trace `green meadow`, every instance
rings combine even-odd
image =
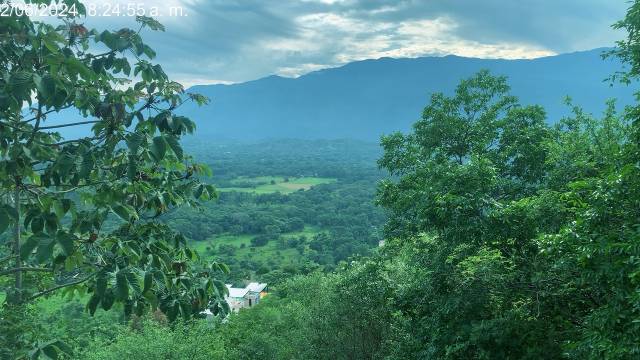
[[[252,259],[258,261],[266,261],[270,259],[277,259],[282,264],[289,264],[298,263],[301,257],[297,249],[293,248],[288,248],[284,249],[278,246],[279,241],[275,240],[269,241],[266,245],[254,247],[251,246],[251,239],[259,235],[246,234],[236,235],[226,234],[212,237],[204,241],[195,241],[191,243],[192,248],[196,250],[203,258],[211,257],[216,248],[221,245],[232,245],[236,247],[236,251],[234,257],[237,259]],[[298,238],[302,236],[310,238],[321,231],[319,229],[311,227],[306,227],[301,231],[282,234],[281,238],[285,240],[291,238]]]
[[[249,192],[259,194],[273,193],[278,192],[286,194],[301,190],[307,190],[316,185],[325,184],[336,182],[335,178],[311,177],[293,177],[287,178],[279,176],[264,176],[260,177],[239,177],[232,182],[242,186],[219,187],[217,190],[223,192],[228,191]],[[245,186],[249,184],[251,186]]]

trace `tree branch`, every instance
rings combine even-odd
[[[66,105],[62,107],[59,109],[52,109],[41,113],[41,116],[44,117],[48,114],[55,112],[59,112],[60,111],[71,107],[72,105],[71,103],[70,105]],[[38,119],[38,115],[34,117],[26,120],[21,121],[22,124],[25,124],[33,121]]]
[[[49,129],[62,128],[67,127],[80,125],[87,124],[91,124],[99,122],[103,120],[93,120],[89,121],[85,121],[73,123],[64,124],[60,125],[56,125],[50,126],[40,127],[40,130],[45,130]]]
[[[31,145],[40,127],[40,125],[42,118],[42,106],[40,101],[38,104],[37,114],[35,118],[36,118],[36,122],[32,131],[31,135],[28,140],[27,142],[27,146]]]
[[[30,301],[48,294],[63,288],[66,287],[80,284],[92,278],[96,274],[95,272],[83,278],[70,282],[63,284],[58,285],[43,291],[37,293],[28,298],[27,301]]]

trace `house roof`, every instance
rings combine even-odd
[[[227,286],[229,293],[229,297],[233,297],[240,298],[244,297],[247,293],[249,291],[248,288],[235,288],[233,287],[229,284],[225,285]]]
[[[267,286],[267,284],[265,283],[259,283],[251,282],[253,283],[249,283],[247,287],[248,291],[253,292],[262,292]]]

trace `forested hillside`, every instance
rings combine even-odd
[[[200,209],[182,208],[161,218],[187,237],[202,256],[212,258],[228,265],[232,271],[224,279],[238,283],[249,278],[276,284],[289,277],[321,270],[328,271],[335,269],[339,263],[357,255],[369,255],[382,239],[382,229],[386,218],[381,208],[375,206],[373,200],[377,183],[383,175],[374,162],[381,152],[377,144],[346,140],[280,140],[246,144],[230,143],[213,146],[196,142],[187,145],[196,158],[217,171],[209,180],[215,185],[220,193],[217,201],[207,203]]]

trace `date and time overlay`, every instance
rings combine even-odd
[[[156,5],[149,5],[142,2],[131,1],[127,2],[112,1],[88,2],[82,5],[85,9],[81,9],[74,5],[68,5],[62,2],[57,2],[53,1],[45,4],[38,4],[19,2],[0,3],[0,17],[17,16],[42,17],[57,17],[78,16],[83,12],[88,17],[134,17],[138,16],[157,17],[188,17],[187,9],[181,6],[164,5],[160,6]]]

